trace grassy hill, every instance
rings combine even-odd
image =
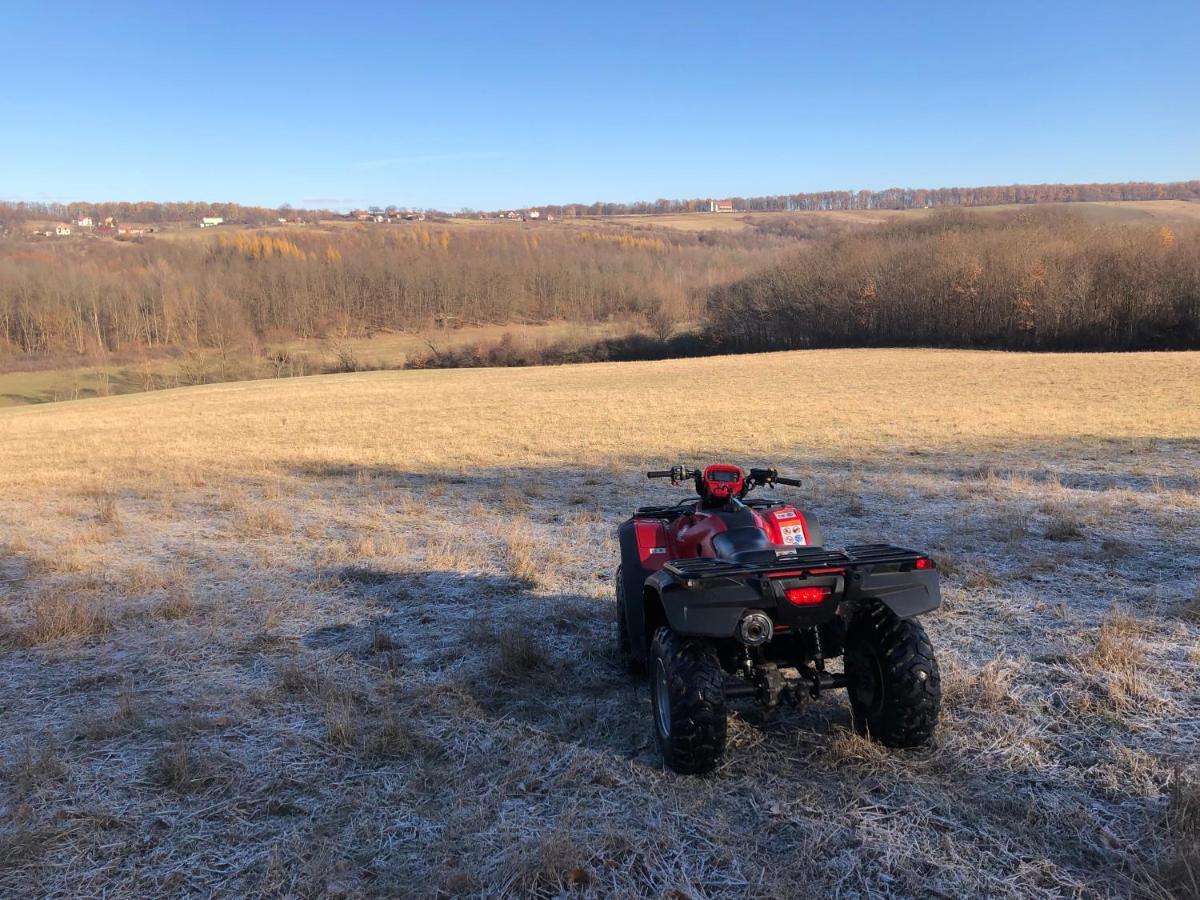
[[[965,896],[1186,893],[1196,876],[1197,722],[1200,407],[1186,401],[1200,381],[1200,353],[1072,355],[847,350],[557,368],[384,372],[220,385],[0,410],[0,664],[6,727],[0,733],[0,894],[193,893],[339,895],[420,892],[699,896],[792,896],[802,891]],[[831,544],[886,538],[933,550],[945,575],[944,607],[926,620],[941,658],[947,703],[936,747],[890,753],[853,735],[844,697],[763,719],[748,710],[732,718],[729,761],[709,779],[666,774],[651,741],[647,691],[623,675],[612,647],[613,528],[634,505],[676,495],[638,474],[649,467],[717,459],[774,464],[805,479],[796,496],[822,519]]]

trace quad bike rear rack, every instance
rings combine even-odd
[[[918,560],[929,560],[926,556],[916,551],[887,544],[862,544],[847,546],[843,551],[818,547],[798,547],[794,549],[777,549],[775,561],[758,563],[704,557],[676,560],[665,564],[664,569],[680,579],[686,587],[694,587],[698,582],[734,577],[778,575],[785,572],[806,573],[816,570],[843,569],[872,569],[877,566],[895,566],[903,567],[916,564]]]

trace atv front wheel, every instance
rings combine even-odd
[[[875,603],[855,617],[847,631],[844,663],[855,730],[889,747],[910,748],[925,744],[931,739],[938,719],[941,695],[939,670],[929,638],[919,622],[899,618],[883,604]]]
[[[699,774],[713,769],[724,755],[727,733],[727,720],[723,673],[715,649],[703,642],[686,640],[664,626],[656,631],[650,653],[650,685],[656,739],[667,766],[680,774]]]

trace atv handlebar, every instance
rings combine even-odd
[[[647,478],[667,478],[671,479],[672,483],[677,483],[694,478],[700,474],[699,470],[694,469],[681,465],[677,465],[668,470],[657,470],[647,472]]]
[[[799,487],[803,485],[800,479],[782,476],[773,468],[752,468],[746,474],[746,484],[742,494],[756,486],[781,484],[788,486]],[[681,465],[677,465],[668,470],[655,470],[646,472],[647,478],[669,478],[674,483],[679,483],[699,476],[702,471]]]
[[[800,479],[792,478],[779,475],[776,469],[772,468],[759,469],[755,468],[749,470],[747,482],[754,485],[771,485],[780,484],[789,486],[800,487],[802,483]]]

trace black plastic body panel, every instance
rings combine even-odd
[[[697,637],[732,638],[742,614],[749,609],[764,610],[777,622],[789,625],[794,629],[818,625],[833,618],[844,603],[871,600],[879,600],[901,618],[910,618],[937,608],[940,604],[940,588],[937,570],[851,571],[845,575],[830,573],[796,579],[747,575],[708,577],[689,588],[673,573],[665,569],[651,575],[644,584],[660,598],[669,626],[678,633]],[[797,607],[782,598],[783,587],[793,585],[831,587],[830,599],[818,605]],[[634,616],[629,616],[631,631],[635,627]],[[639,624],[644,628],[644,616],[638,614]]]
[[[909,618],[936,609],[940,604],[940,587],[938,573],[934,570],[914,570],[905,572],[884,572],[860,574],[856,577],[852,576],[849,597],[853,599],[878,599],[886,605],[900,618]]]
[[[682,635],[722,638],[732,637],[742,616],[747,609],[770,609],[774,607],[774,599],[765,600],[757,585],[742,579],[725,579],[707,584],[700,590],[686,588],[667,571],[663,570],[653,574],[645,584],[659,595],[670,628]]]
[[[632,517],[618,525],[618,539],[621,556],[621,573],[623,594],[625,599],[622,612],[628,631],[633,657],[642,662],[648,659],[649,649],[646,637],[644,587],[648,573],[642,566],[638,549],[634,521]]]

